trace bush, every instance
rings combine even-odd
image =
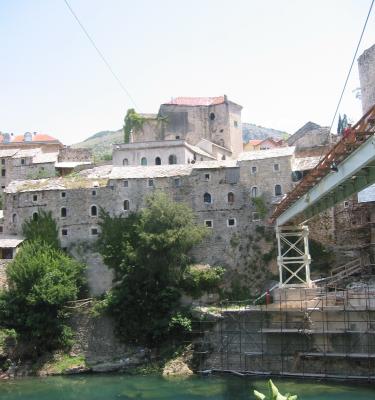
[[[44,351],[70,345],[71,332],[66,323],[67,313],[64,307],[68,301],[76,300],[83,280],[83,265],[72,259],[62,252],[41,241],[25,242],[13,261],[7,267],[8,290],[0,293],[0,323],[3,327],[15,330],[22,341],[31,342],[38,354]]]
[[[124,341],[149,345],[156,345],[168,339],[170,332],[172,320],[178,310],[181,292],[179,286],[184,272],[189,262],[188,252],[196,243],[200,242],[206,233],[206,229],[195,224],[193,212],[187,206],[173,202],[165,194],[155,193],[146,200],[147,207],[137,214],[130,214],[127,219],[120,216],[111,217],[108,213],[101,211],[100,216],[101,233],[98,240],[98,248],[102,255],[105,263],[115,271],[117,283],[105,300],[109,312],[115,319],[119,335]],[[187,326],[184,322],[180,327]]]
[[[205,293],[212,293],[218,290],[223,276],[225,272],[225,269],[221,267],[197,266],[192,265],[188,267],[185,271],[181,282],[181,286],[187,294],[192,296],[193,298],[197,298],[201,297]]]

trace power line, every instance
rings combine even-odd
[[[119,85],[123,91],[134,105],[136,109],[137,107],[138,109],[137,105],[135,101],[129,92],[119,78],[103,54],[98,47],[95,42],[86,29],[74,11],[70,5],[67,0],[64,0],[64,2],[73,16],[92,45],[95,49],[99,56],[107,67],[112,75]]]
[[[375,0],[372,0],[366,19],[359,39],[350,67],[340,96],[339,101],[336,108],[332,122],[330,126],[329,133],[330,134],[336,117],[347,85],[352,69],[353,66],[356,59],[357,54],[367,25]]]

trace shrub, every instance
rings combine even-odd
[[[181,282],[181,286],[187,294],[191,295],[193,298],[197,298],[201,296],[204,292],[211,293],[217,291],[222,280],[222,278],[225,272],[224,268],[220,267],[198,266],[193,265],[188,267],[185,271]]]

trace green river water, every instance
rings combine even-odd
[[[167,379],[157,376],[103,375],[80,375],[68,377],[31,378],[0,382],[0,400],[111,400],[142,399],[159,400],[163,399],[184,400],[190,399],[195,400],[201,399],[210,400],[246,400],[254,399],[252,394],[253,388],[266,393],[266,379],[245,379],[233,377],[194,377],[186,379]],[[375,400],[375,385],[361,385],[337,383],[310,382],[289,380],[274,380],[282,393],[289,391],[293,394],[298,394],[300,400]]]

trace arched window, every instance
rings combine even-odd
[[[143,166],[147,166],[147,158],[146,157],[142,157],[141,160],[141,165]]]
[[[37,221],[38,219],[38,212],[34,212],[32,217],[33,221]]]
[[[123,163],[124,166],[127,166],[129,163],[127,158],[124,158],[122,163]]]
[[[17,214],[14,213],[12,216],[12,221],[14,224],[17,223]]]
[[[277,184],[275,186],[275,196],[281,196],[282,194],[282,190],[281,185]]]
[[[234,203],[234,199],[235,197],[233,192],[229,192],[227,196],[227,199],[228,203],[232,204]]]
[[[96,205],[92,205],[91,208],[91,216],[97,216],[97,207]]]
[[[64,206],[62,209],[61,207],[61,217],[64,218],[67,216],[67,210]]]
[[[212,202],[212,198],[210,194],[206,192],[204,195],[204,203],[209,204],[213,203]]]
[[[130,209],[130,205],[129,200],[124,200],[123,204],[123,208],[126,212],[127,211]]]
[[[251,197],[257,197],[258,195],[258,189],[255,185],[253,188],[252,186],[251,193]]]
[[[215,115],[212,111],[209,116],[210,118],[210,120],[214,120],[215,119]]]
[[[171,165],[172,164],[177,164],[177,159],[176,155],[172,154],[173,155],[170,155],[168,159],[168,163]]]
[[[155,160],[155,165],[161,165],[161,158],[160,157],[156,157]]]

